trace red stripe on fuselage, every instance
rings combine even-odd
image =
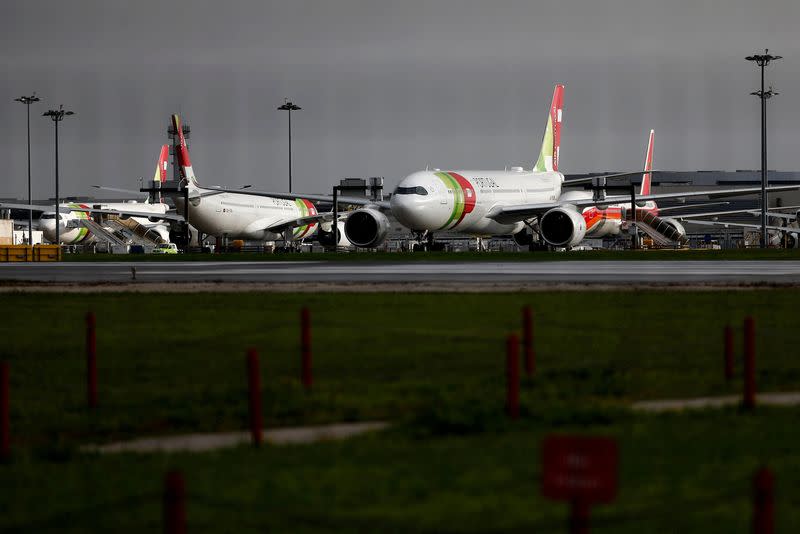
[[[314,205],[309,200],[305,199],[300,199],[304,204],[308,210],[308,215],[316,215],[317,211]],[[304,227],[303,231],[296,237],[300,238],[304,237],[311,232],[317,223],[313,222]]]
[[[449,172],[448,174],[457,181],[464,194],[464,209],[460,217],[452,227],[453,228],[459,225],[466,215],[470,213],[474,210],[476,203],[475,189],[467,179],[455,172]]]

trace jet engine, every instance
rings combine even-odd
[[[366,207],[355,211],[347,219],[345,225],[345,234],[348,240],[355,246],[365,248],[373,248],[382,244],[386,239],[389,228],[389,222],[386,216],[378,210],[370,207]]]
[[[582,214],[573,208],[567,207],[554,208],[547,212],[541,217],[540,224],[541,235],[550,245],[569,248],[576,245],[582,241],[586,233],[586,224]]]
[[[335,241],[332,222],[320,224],[317,234],[317,238],[320,244],[326,248],[341,247],[350,247],[352,245],[345,235],[344,228],[346,224],[340,220],[337,225],[338,242]]]

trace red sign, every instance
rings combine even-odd
[[[616,496],[617,488],[618,450],[616,441],[610,438],[581,436],[549,436],[544,439],[542,450],[542,493],[545,497],[555,500],[582,501],[588,503],[600,503],[613,501]]]

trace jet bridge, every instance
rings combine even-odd
[[[77,219],[76,221],[78,225],[88,229],[97,241],[105,242],[113,246],[126,246],[127,244],[125,241],[103,227],[92,219]]]
[[[116,234],[122,235],[132,244],[153,246],[165,242],[157,232],[151,230],[132,218],[124,219],[110,218],[105,222]]]
[[[662,218],[655,215],[651,212],[646,210],[637,209],[635,217],[637,227],[647,234],[657,244],[663,246],[671,246],[678,245],[682,246],[688,243],[687,237],[679,232],[675,227],[667,222]]]

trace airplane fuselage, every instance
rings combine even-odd
[[[225,192],[218,192],[212,189],[198,188],[190,188],[189,210],[189,223],[203,233],[219,237],[226,236],[232,239],[273,240],[283,237],[264,229],[280,222],[316,214],[316,210],[313,204],[303,199],[288,200]],[[292,228],[292,239],[301,239],[313,235],[317,227],[316,223]],[[184,214],[184,199],[178,196],[175,200],[178,214]]]
[[[597,238],[619,234],[621,230],[627,227],[627,222],[623,216],[623,210],[630,210],[630,204],[616,204],[604,205],[598,202],[598,205],[584,208],[580,211],[586,224],[586,237]],[[586,191],[568,191],[561,195],[559,200],[567,204],[572,200],[584,200],[592,198],[592,194]],[[650,201],[637,206],[637,210],[650,212],[654,215],[658,216],[658,208],[655,202]]]
[[[552,202],[559,198],[564,175],[558,172],[534,172],[517,169],[509,171],[476,171],[470,170],[448,171],[424,171],[413,173],[401,181],[390,200],[392,212],[400,223],[415,231],[444,232],[458,232],[481,236],[516,234],[524,227],[524,223],[502,224],[486,217],[492,208],[499,206]]]

